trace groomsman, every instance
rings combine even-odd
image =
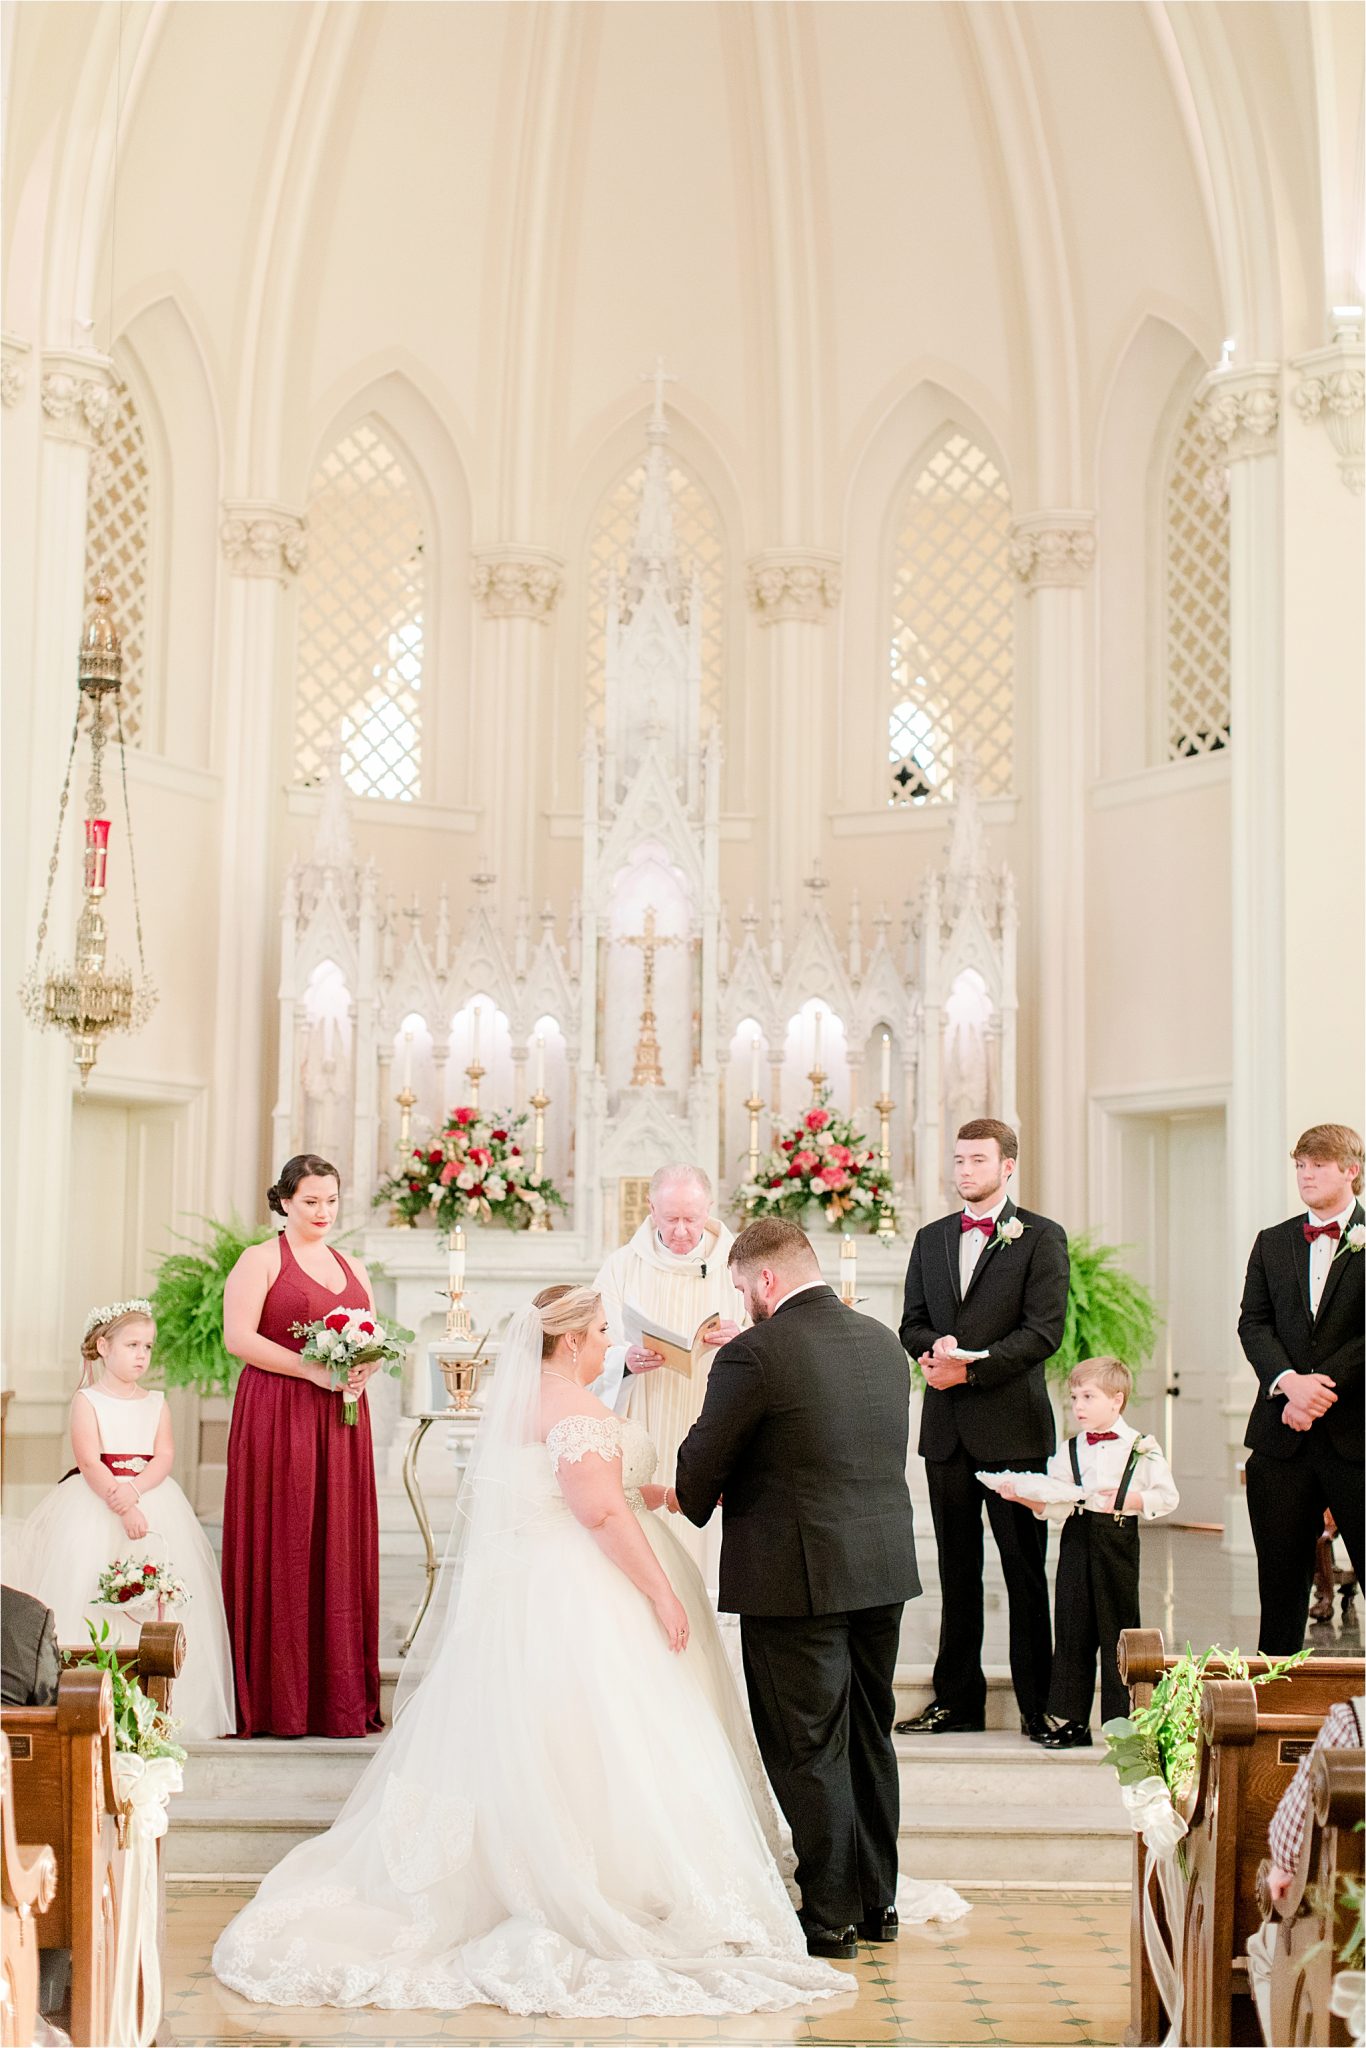
[[[1023,1732],[1039,1742],[1051,1729],[1045,1710],[1050,1685],[1051,1635],[1045,1560],[1047,1523],[978,1483],[978,1470],[1043,1471],[1056,1440],[1043,1366],[1062,1341],[1069,1283],[1068,1240],[1060,1224],[1015,1205],[1008,1190],[1019,1157],[1016,1132],[996,1119],[980,1119],[960,1128],[954,1150],[955,1186],[965,1205],[917,1232],[910,1255],[900,1333],[903,1346],[921,1365],[926,1383],[918,1448],[926,1464],[943,1600],[932,1704],[897,1726],[899,1732],[939,1734],[983,1728],[987,1688],[982,1666],[984,1545],[982,1515],[984,1504],[1004,1570],[1009,1608],[1009,1661]]]
[[[1294,1166],[1304,1210],[1258,1234],[1249,1260],[1238,1326],[1241,1345],[1261,1384],[1245,1433],[1247,1503],[1257,1557],[1261,1611],[1259,1647],[1267,1655],[1291,1654],[1304,1644],[1317,1541],[1323,1530],[1324,1509],[1331,1510],[1360,1581],[1366,1564],[1363,1540],[1363,1278],[1366,1273],[1366,1219],[1362,1208],[1363,1149],[1361,1136],[1345,1125],[1325,1124],[1306,1130],[1294,1149]]]

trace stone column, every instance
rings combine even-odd
[[[474,558],[472,586],[481,611],[475,679],[482,724],[480,758],[484,844],[488,850],[504,902],[513,903],[532,892],[535,823],[543,781],[539,726],[547,711],[546,688],[551,640],[547,630],[563,586],[563,562],[552,554],[530,547],[501,546],[479,551]]]
[[[266,1047],[276,995],[275,935],[278,909],[270,885],[279,775],[274,749],[285,615],[293,616],[287,597],[304,557],[304,521],[298,512],[267,501],[232,501],[223,504],[220,534],[226,570],[226,650],[220,695],[223,732],[223,797],[218,914],[217,1030],[214,1045],[211,1168],[215,1202],[249,1220],[261,1215],[264,1189],[280,1162],[265,1160]]]
[[[1034,952],[1037,999],[1037,1081],[1034,1129],[1027,1135],[1023,1166],[1032,1201],[1073,1230],[1086,1221],[1084,866],[1085,739],[1087,728],[1086,591],[1095,557],[1094,515],[1081,510],[1037,512],[1015,523],[1010,544],[1011,565],[1026,598],[1028,665],[1033,694]]]
[[[1231,925],[1231,1058],[1227,1133],[1229,1306],[1238,1300],[1248,1253],[1258,1230],[1286,1213],[1289,1184],[1285,1051],[1285,789],[1283,679],[1283,575],[1279,461],[1280,375],[1276,365],[1216,369],[1201,388],[1205,417],[1220,464],[1211,475],[1212,488],[1226,487],[1229,504]],[[1225,1547],[1238,1554],[1252,1551],[1244,1496],[1236,1481],[1243,1427],[1254,1389],[1252,1375],[1231,1332],[1226,1417],[1228,1441]]]
[[[59,792],[78,700],[78,656],[83,614],[85,547],[90,454],[104,428],[111,404],[110,365],[101,357],[64,351],[43,353],[39,381],[39,433],[27,746],[23,730],[9,729],[8,739],[26,761],[27,816],[17,823],[25,842],[24,943],[27,966],[35,942],[57,816]],[[10,1156],[12,1171],[23,1176],[23,1194],[14,1211],[5,1319],[7,1358],[23,1371],[23,1398],[62,1403],[73,1379],[72,1359],[61,1347],[74,1213],[71,1184],[72,1103],[76,1077],[67,1038],[16,1021],[10,1031],[9,1056],[18,1066],[17,1121]],[[71,954],[75,934],[84,769],[78,754],[63,832],[61,872],[52,899],[46,951],[49,961]],[[30,1417],[34,1430],[60,1432],[64,1416],[58,1409]]]
[[[827,795],[823,766],[827,747],[824,680],[826,641],[821,628],[840,602],[842,583],[840,564],[835,556],[811,550],[775,549],[754,556],[749,563],[748,596],[751,610],[766,635],[770,751],[768,869],[770,892],[779,894],[790,911],[800,902],[799,889],[822,851]]]

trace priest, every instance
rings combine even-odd
[[[713,1192],[709,1176],[698,1166],[676,1163],[662,1166],[650,1180],[648,1213],[630,1241],[609,1256],[594,1282],[602,1296],[612,1340],[604,1370],[594,1390],[607,1405],[643,1423],[660,1455],[655,1482],[672,1485],[678,1448],[702,1410],[712,1352],[736,1336],[745,1318],[743,1300],[732,1283],[727,1262],[734,1234],[710,1213]],[[664,1367],[658,1352],[626,1342],[625,1311],[629,1305],[689,1342],[704,1319],[713,1313],[720,1319],[706,1332],[704,1353],[688,1379]],[[694,1557],[713,1596],[716,1591],[720,1536],[678,1520],[670,1526]]]

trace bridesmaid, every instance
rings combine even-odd
[[[378,1641],[378,1519],[370,1418],[364,1399],[356,1426],[343,1424],[341,1399],[325,1367],[302,1359],[292,1324],[314,1322],[338,1306],[374,1308],[368,1276],[327,1245],[341,1199],[338,1170],[321,1157],[301,1153],[288,1161],[266,1199],[286,1223],[275,1239],[244,1250],[225,1283],[224,1338],[227,1351],[243,1361],[229,1435],[223,1531],[223,1590],[233,1657],[239,1735],[355,1737],[381,1729]],[[355,1371],[351,1390],[359,1391],[377,1367]]]

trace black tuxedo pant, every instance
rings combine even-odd
[[[1316,1543],[1322,1533],[1325,1508],[1333,1515],[1360,1583],[1366,1564],[1363,1524],[1366,1514],[1362,1460],[1342,1456],[1311,1430],[1303,1449],[1287,1460],[1252,1451],[1246,1465],[1247,1504],[1257,1558],[1261,1616],[1257,1647],[1268,1656],[1290,1655],[1303,1647],[1312,1590]]]
[[[977,1461],[960,1444],[948,1459],[925,1463],[938,1555],[942,1603],[939,1646],[933,1677],[934,1700],[967,1719],[983,1718],[987,1689],[981,1658],[984,1624],[984,1540],[982,1514],[984,1504],[1004,1573],[1009,1612],[1009,1660],[1014,1689],[1021,1716],[1045,1712],[1049,1692],[1052,1651],[1048,1588],[1045,1570],[1047,1523],[1019,1504],[1005,1501],[977,1481],[976,1470],[1042,1470],[1047,1460]]]
[[[1090,1724],[1099,1660],[1102,1721],[1129,1714],[1129,1694],[1119,1675],[1117,1655],[1119,1632],[1140,1626],[1139,1581],[1139,1530],[1136,1516],[1120,1517],[1086,1511],[1070,1517],[1061,1531],[1055,1587],[1053,1664],[1047,1711],[1063,1720]]]
[[[779,1804],[792,1831],[805,1918],[827,1928],[844,1928],[896,1903],[900,1785],[891,1729],[895,1714],[894,1684],[903,1602],[813,1617],[740,1617],[747,1690],[760,1753]]]

